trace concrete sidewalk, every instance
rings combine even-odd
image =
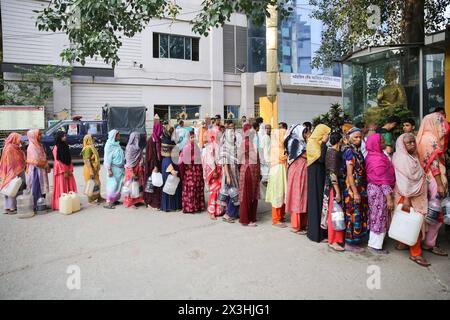
[[[143,208],[136,210],[119,207],[115,210],[107,210],[100,206],[85,206],[81,212],[68,216],[54,212],[29,219],[18,219],[14,216],[0,215],[0,299],[445,299],[450,299],[450,258],[424,254],[433,265],[426,269],[408,260],[408,251],[395,251],[392,240],[388,240],[389,255],[381,256],[370,254],[337,253],[328,249],[327,245],[313,243],[305,237],[291,233],[288,228],[280,229],[271,226],[270,206],[261,200],[259,210],[259,227],[253,228],[211,220],[204,214],[165,213]],[[81,272],[81,289],[68,290],[68,266],[77,266]],[[82,167],[76,166],[76,176],[80,192],[85,187],[81,177]],[[376,287],[377,281],[370,280],[379,272],[381,289],[369,289],[367,283]],[[443,233],[440,239],[442,248],[450,249]]]

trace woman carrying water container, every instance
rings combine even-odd
[[[92,136],[88,134],[84,137],[83,142],[83,148],[81,154],[83,158],[84,162],[83,174],[85,182],[88,183],[91,179],[94,183],[94,188],[92,194],[88,196],[88,200],[91,204],[96,202],[101,203],[105,201],[101,196],[100,191],[101,187],[99,175],[100,169],[100,158],[97,150],[94,144]]]
[[[20,148],[21,138],[20,134],[16,133],[11,133],[6,140],[5,143],[0,162],[0,190],[4,188],[16,178],[21,177],[24,183],[25,161],[25,156]],[[4,204],[5,214],[15,214],[17,211],[17,206],[16,196],[5,196],[5,200]]]

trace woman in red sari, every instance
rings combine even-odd
[[[144,169],[142,161],[143,152],[139,145],[140,133],[136,132],[132,132],[130,136],[125,152],[125,184],[131,185],[132,182],[137,181],[139,185],[139,198],[132,198],[131,195],[124,195],[124,205],[129,208],[137,209],[137,205],[145,205],[144,196]]]
[[[224,213],[224,208],[218,200],[219,193],[221,188],[222,172],[222,167],[218,165],[217,158],[219,151],[219,144],[217,138],[217,130],[207,130],[207,143],[206,145],[202,163],[203,163],[204,174],[204,178],[208,186],[209,193],[209,197],[207,210],[209,215],[212,220],[217,220],[217,216],[222,216]]]
[[[73,167],[72,160],[69,147],[66,141],[67,137],[65,132],[59,130],[56,135],[56,144],[53,150],[54,163],[53,174],[53,187],[52,206],[51,204],[53,210],[59,210],[59,200],[60,196],[64,193],[68,193],[72,191],[77,193],[77,188],[74,176],[73,175]]]
[[[244,226],[256,226],[256,220],[258,200],[260,197],[259,190],[260,192],[260,164],[257,149],[253,142],[253,138],[257,131],[251,130],[252,126],[248,123],[246,123],[243,128],[244,136],[244,140],[240,147],[239,157],[240,169],[239,198],[240,204],[240,223]]]
[[[6,140],[5,143],[0,162],[0,190],[6,186],[14,179],[18,176],[22,178],[22,187],[24,186],[25,178],[25,156],[24,152],[20,149],[21,139],[20,134],[16,133],[11,133]],[[5,214],[12,214],[16,213],[17,208],[17,204],[16,197],[11,197],[5,196],[5,201],[4,205],[5,209]]]
[[[195,141],[195,134],[193,130],[190,130],[188,134],[189,136],[189,140],[185,145],[180,153],[179,162],[182,184],[182,199],[183,213],[194,213],[204,211],[205,207],[203,171],[201,159],[201,152]]]
[[[444,116],[439,112],[435,112],[424,117],[417,135],[417,148],[419,159],[427,177],[428,185],[428,200],[443,199],[447,192],[447,187],[446,170],[444,157],[444,153],[447,149],[448,145],[447,136],[449,132],[449,125]],[[436,242],[439,230],[443,223],[443,214],[441,210],[438,220],[434,223],[427,223],[428,230],[424,241],[422,245],[423,250],[428,251],[436,255],[443,256],[448,256],[448,253],[439,247]]]

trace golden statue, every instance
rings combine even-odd
[[[406,106],[407,103],[405,89],[400,85],[396,83],[397,75],[397,71],[392,65],[386,68],[384,73],[384,77],[386,85],[382,87],[379,91],[377,95],[378,107],[383,107]]]
[[[377,96],[377,107],[373,107],[366,110],[364,117],[366,124],[372,124],[376,123],[379,118],[395,114],[394,110],[399,108],[407,108],[407,100],[405,91],[403,86],[397,83],[397,72],[396,68],[392,66],[389,66],[385,68],[384,77],[386,84],[379,89]]]

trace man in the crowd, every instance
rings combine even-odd
[[[408,119],[403,120],[403,133],[413,133],[414,135],[415,127],[415,120],[411,118],[406,118]]]
[[[401,124],[401,119],[397,116],[393,115],[395,116],[390,116],[386,121],[384,125],[376,130],[376,133],[380,133],[384,138],[386,145],[385,153],[390,157],[393,153],[394,149],[395,141],[393,141],[393,136],[392,132],[395,128]]]

